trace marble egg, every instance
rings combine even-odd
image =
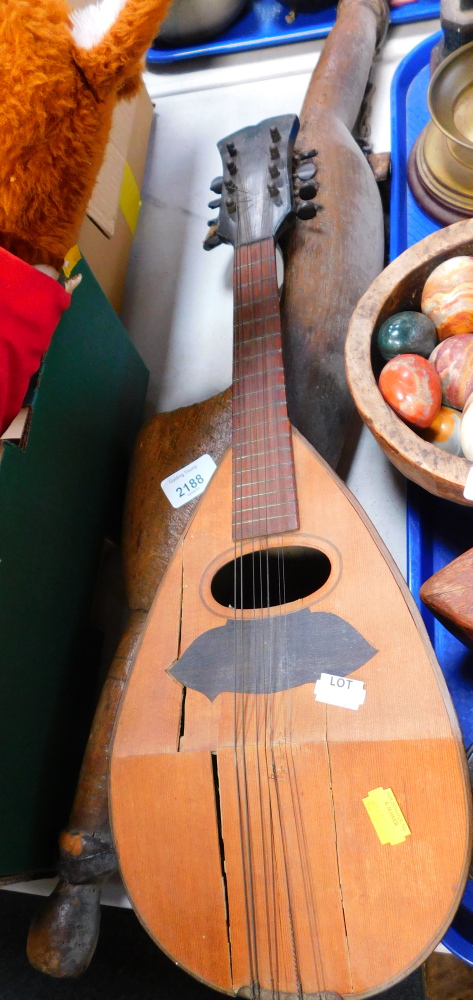
[[[382,325],[378,333],[378,347],[383,358],[387,361],[400,354],[418,354],[427,359],[437,344],[437,336],[435,326],[429,317],[420,312],[410,311],[403,311],[388,318]]]
[[[440,341],[455,335],[473,333],[473,256],[456,256],[445,261],[432,271],[424,286],[421,303],[421,309],[434,323]]]
[[[458,410],[462,410],[468,397],[473,391],[473,334],[463,334],[451,337],[437,345],[431,355],[429,360],[439,375],[442,388],[442,398],[443,404]]]
[[[423,439],[432,443],[451,454],[458,456],[463,456],[461,444],[460,433],[462,415],[456,410],[448,407],[442,406],[438,414],[428,428],[418,430]]]
[[[440,379],[434,368],[426,359],[414,354],[399,355],[388,362],[381,371],[379,382],[379,388],[385,400],[402,419],[416,427],[426,428],[430,425],[440,410],[442,397]]]
[[[471,394],[466,401],[461,420],[460,437],[461,445],[463,454],[469,461],[473,461],[473,394]]]

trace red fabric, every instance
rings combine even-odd
[[[31,378],[40,367],[42,355],[46,352],[63,311],[70,305],[71,297],[57,281],[39,271],[0,247],[0,435],[6,430],[21,408]]]

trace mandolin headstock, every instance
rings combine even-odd
[[[294,217],[295,211],[292,177],[294,144],[299,128],[299,121],[296,115],[283,115],[264,120],[255,126],[245,128],[226,137],[218,143],[223,165],[223,176],[213,182],[212,189],[221,194],[220,204],[212,203],[212,207],[219,207],[216,234],[216,240],[230,243],[237,247],[276,236],[284,226]]]

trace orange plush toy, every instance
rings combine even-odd
[[[114,105],[118,99],[133,96],[140,85],[141,60],[168,9],[170,0],[103,0],[71,12],[65,0],[2,0],[0,7],[0,129],[2,152],[0,179],[0,433],[4,431],[21,407],[30,378],[38,368],[61,314],[70,302],[70,288],[63,289],[56,281],[67,251],[74,245],[106,147]]]

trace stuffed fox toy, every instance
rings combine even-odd
[[[0,129],[2,153],[0,171],[0,434],[5,430],[21,406],[30,378],[37,370],[61,315],[70,302],[70,294],[56,281],[67,251],[77,242],[77,236],[105,150],[115,102],[134,95],[140,85],[141,60],[168,9],[170,0],[102,0],[71,12],[65,0],[2,0],[0,9]]]

